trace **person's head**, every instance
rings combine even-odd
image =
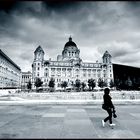
[[[110,92],[110,89],[109,88],[105,88],[104,91],[104,92],[107,96]]]

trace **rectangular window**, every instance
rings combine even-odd
[[[86,77],[86,74],[84,72],[83,76]]]

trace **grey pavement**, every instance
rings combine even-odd
[[[107,115],[105,111],[101,109],[101,104],[94,105],[96,104],[43,104],[33,103],[31,104],[4,104],[0,104],[0,138],[4,139],[13,138],[25,138],[23,139],[30,138],[59,138],[63,139],[70,138],[100,138],[140,138],[140,109],[139,105],[132,105],[128,104],[120,105],[116,104],[116,109],[118,117],[113,119],[113,121],[116,125],[113,129],[109,127],[108,122],[103,129],[101,122]]]

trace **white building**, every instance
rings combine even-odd
[[[21,75],[21,71],[20,67],[15,64],[4,52],[3,53],[1,49],[0,52],[0,88],[19,88],[20,86]]]
[[[58,55],[56,61],[46,60],[44,60],[44,57],[45,53],[43,50],[41,46],[37,47],[37,48],[34,53],[34,58],[32,66],[33,81],[36,77],[40,77],[45,85],[48,85],[50,78],[54,78],[55,80],[55,86],[58,87],[59,87],[61,82],[63,81],[67,81],[69,85],[70,85],[75,82],[76,79],[78,79],[82,82],[83,82],[87,83],[88,79],[92,79],[91,78],[95,79],[96,83],[96,87],[98,85],[97,83],[99,79],[100,78],[107,82],[109,85],[109,83],[112,78],[113,81],[113,69],[111,59],[111,55],[110,55],[107,50],[103,55],[102,60],[103,58],[103,62],[99,63],[100,62],[93,62],[85,63],[80,57],[80,51],[75,43],[73,42],[71,37],[70,37],[68,42],[66,43],[62,52],[62,55]]]
[[[32,74],[29,70],[28,72],[22,72],[22,76],[21,85],[21,89],[27,89],[27,85],[29,82],[30,80],[32,83]]]

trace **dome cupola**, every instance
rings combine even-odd
[[[62,56],[63,60],[69,60],[74,59],[78,59],[79,57],[80,50],[78,49],[76,43],[75,44],[72,40],[72,38],[70,35],[69,40],[64,46],[64,48],[62,52]]]
[[[76,47],[77,49],[77,45],[72,41],[72,37],[70,35],[69,40],[66,44],[65,43],[64,49],[67,49],[69,47]]]
[[[35,55],[34,60],[36,60],[43,61],[44,59],[44,54],[45,54],[41,46],[38,46],[34,52],[34,57]]]
[[[102,59],[103,57],[103,63],[109,64],[110,62],[111,64],[111,58],[112,56],[108,53],[110,52],[106,51],[103,56]]]

